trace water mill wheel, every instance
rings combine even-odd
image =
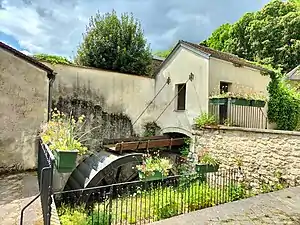
[[[135,166],[141,163],[145,149],[156,147],[177,146],[181,145],[185,142],[182,138],[172,139],[168,139],[164,136],[160,136],[158,137],[151,137],[144,140],[127,142],[115,140],[112,144],[106,146],[106,150],[101,150],[92,154],[81,162],[71,174],[64,188],[64,191],[81,190],[79,191],[73,192],[78,200],[87,202],[92,191],[82,190],[102,186],[113,184],[129,182],[138,180],[138,173]],[[164,153],[163,155],[171,159],[175,163],[176,159],[176,155],[171,153]]]
[[[131,181],[136,180],[138,175],[134,167],[141,163],[142,159],[143,153],[131,153],[119,155],[103,150],[100,151],[91,155],[78,165],[71,175],[65,187],[65,190],[73,190],[94,187],[117,183],[127,182]]]

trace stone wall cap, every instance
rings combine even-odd
[[[277,130],[267,129],[248,128],[238,127],[220,126],[215,126],[213,127],[207,126],[201,129],[193,130],[193,135],[201,135],[203,131],[208,130],[212,130],[237,131],[248,132],[261,133],[272,134],[287,135],[300,136],[300,132],[296,131]]]

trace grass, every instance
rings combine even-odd
[[[198,181],[194,181],[188,186],[184,185],[164,187],[153,188],[143,191],[137,189],[135,193],[131,194],[126,194],[113,199],[108,199],[103,202],[96,203],[90,212],[86,211],[83,206],[74,208],[67,206],[59,207],[59,214],[62,225],[69,225],[73,224],[86,225],[101,225],[116,224],[126,224],[147,223],[160,220],[185,213],[240,199],[245,197],[245,193],[239,185],[222,187],[215,185],[213,186],[207,183],[201,183]]]

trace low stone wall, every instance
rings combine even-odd
[[[257,187],[263,182],[275,182],[279,180],[286,182],[292,186],[300,184],[300,132],[252,129],[227,127],[222,127],[219,129],[210,129],[210,128],[199,130],[194,132],[195,138],[195,149],[196,153],[206,150],[214,157],[221,161],[221,168],[236,167],[236,168],[240,167],[244,173],[245,177],[253,188]]]

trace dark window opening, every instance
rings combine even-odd
[[[185,110],[186,100],[186,84],[178,84],[176,90],[177,88],[177,110]]]
[[[229,83],[221,82],[220,83],[220,93],[225,93],[229,92]]]
[[[225,122],[228,118],[228,105],[226,104],[224,105],[220,105],[219,108],[219,122],[220,124],[224,124]],[[229,92],[229,83],[221,82],[220,83],[220,93],[225,93]]]

